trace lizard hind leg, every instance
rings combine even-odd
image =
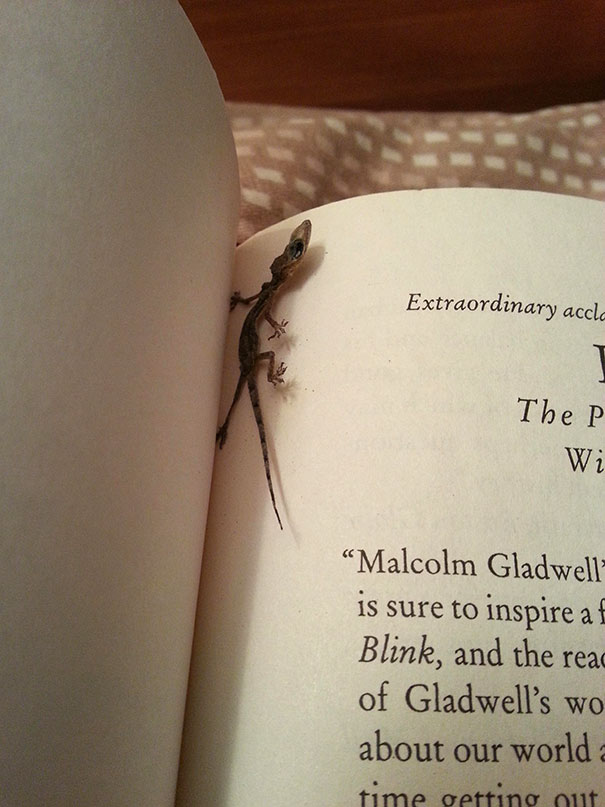
[[[282,377],[288,367],[282,362],[276,367],[275,355],[274,351],[266,351],[258,354],[257,360],[268,360],[267,380],[275,386],[279,383],[283,383],[285,381]]]
[[[235,392],[224,422],[217,431],[216,436],[216,440],[219,444],[219,448],[222,448],[226,440],[228,427],[232,411],[240,396],[244,383],[245,379],[244,375],[240,374]]]
[[[281,530],[283,530],[283,526],[281,520],[277,507],[272,481],[266,436],[260,405],[258,390],[255,380],[249,376],[247,383],[248,388],[253,411],[258,430],[260,441],[266,478],[273,508]]]

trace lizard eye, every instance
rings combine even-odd
[[[305,250],[305,243],[300,239],[298,239],[290,244],[290,255],[292,259],[298,259],[304,254]]]

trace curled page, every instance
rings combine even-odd
[[[1,4],[0,141],[0,273],[0,432],[2,475],[0,490],[0,609],[2,616],[2,651],[0,655],[0,802],[17,805],[116,804],[164,805],[173,804],[202,543],[213,454],[222,349],[238,203],[237,171],[232,140],[215,74],[177,1],[81,3],[77,0]]]

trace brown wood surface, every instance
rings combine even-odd
[[[357,0],[181,0],[182,6],[192,22],[215,69],[227,100],[301,105],[377,109],[465,110],[494,109],[506,111],[523,111],[551,105],[605,99],[605,0]]]

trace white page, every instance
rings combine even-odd
[[[212,463],[222,350],[238,202],[237,170],[232,139],[215,75],[181,7],[173,0],[85,3],[74,0],[32,1],[1,4],[2,69],[0,73],[0,179],[2,291],[0,297],[0,415],[2,482],[0,489],[0,593],[2,628],[0,663],[0,803],[8,805],[161,805],[173,803],[206,509]]]
[[[603,621],[603,417],[588,427],[590,406],[604,406],[603,368],[597,344],[605,342],[603,206],[591,201],[520,192],[455,190],[394,193],[350,200],[312,211],[313,237],[298,279],[272,312],[276,320],[288,319],[287,336],[269,343],[287,365],[285,389],[274,389],[258,374],[283,533],[271,509],[253,415],[245,394],[234,414],[226,444],[216,460],[178,804],[253,807],[260,804],[376,807],[415,804],[486,807],[488,799],[520,793],[521,805],[551,805],[559,793],[597,793],[603,780],[602,669],[588,669],[587,654],[564,666],[563,650],[602,653]],[[253,294],[302,215],[252,239],[239,251],[236,289]],[[554,606],[572,608],[573,623],[525,622],[489,620],[489,604],[521,605],[521,620]],[[232,315],[230,351],[221,412],[226,412],[237,379],[236,342],[244,312]],[[593,454],[585,473],[573,471],[564,446],[592,448]],[[468,701],[479,711],[477,695],[507,697],[488,717],[463,711]],[[535,742],[544,761],[517,762],[512,744]],[[388,616],[401,602],[425,602],[426,616]],[[522,668],[524,641],[553,667]],[[595,696],[582,716],[572,716],[564,696]],[[457,648],[484,652],[484,666],[456,663]],[[415,661],[388,662],[401,645],[414,648]],[[518,313],[503,310],[511,302],[555,305]],[[601,321],[565,316],[569,305],[593,315],[596,304]],[[558,583],[550,564],[571,565],[571,580]],[[556,413],[554,424],[541,423],[545,398]],[[586,740],[591,761],[568,760],[566,731],[575,757],[583,758]],[[465,309],[442,300],[488,300]],[[522,398],[537,399],[525,423]],[[465,762],[475,745],[486,762]],[[520,574],[529,569],[534,578],[512,577],[515,556]],[[563,762],[546,761],[560,743]],[[387,661],[380,660],[388,633]]]

